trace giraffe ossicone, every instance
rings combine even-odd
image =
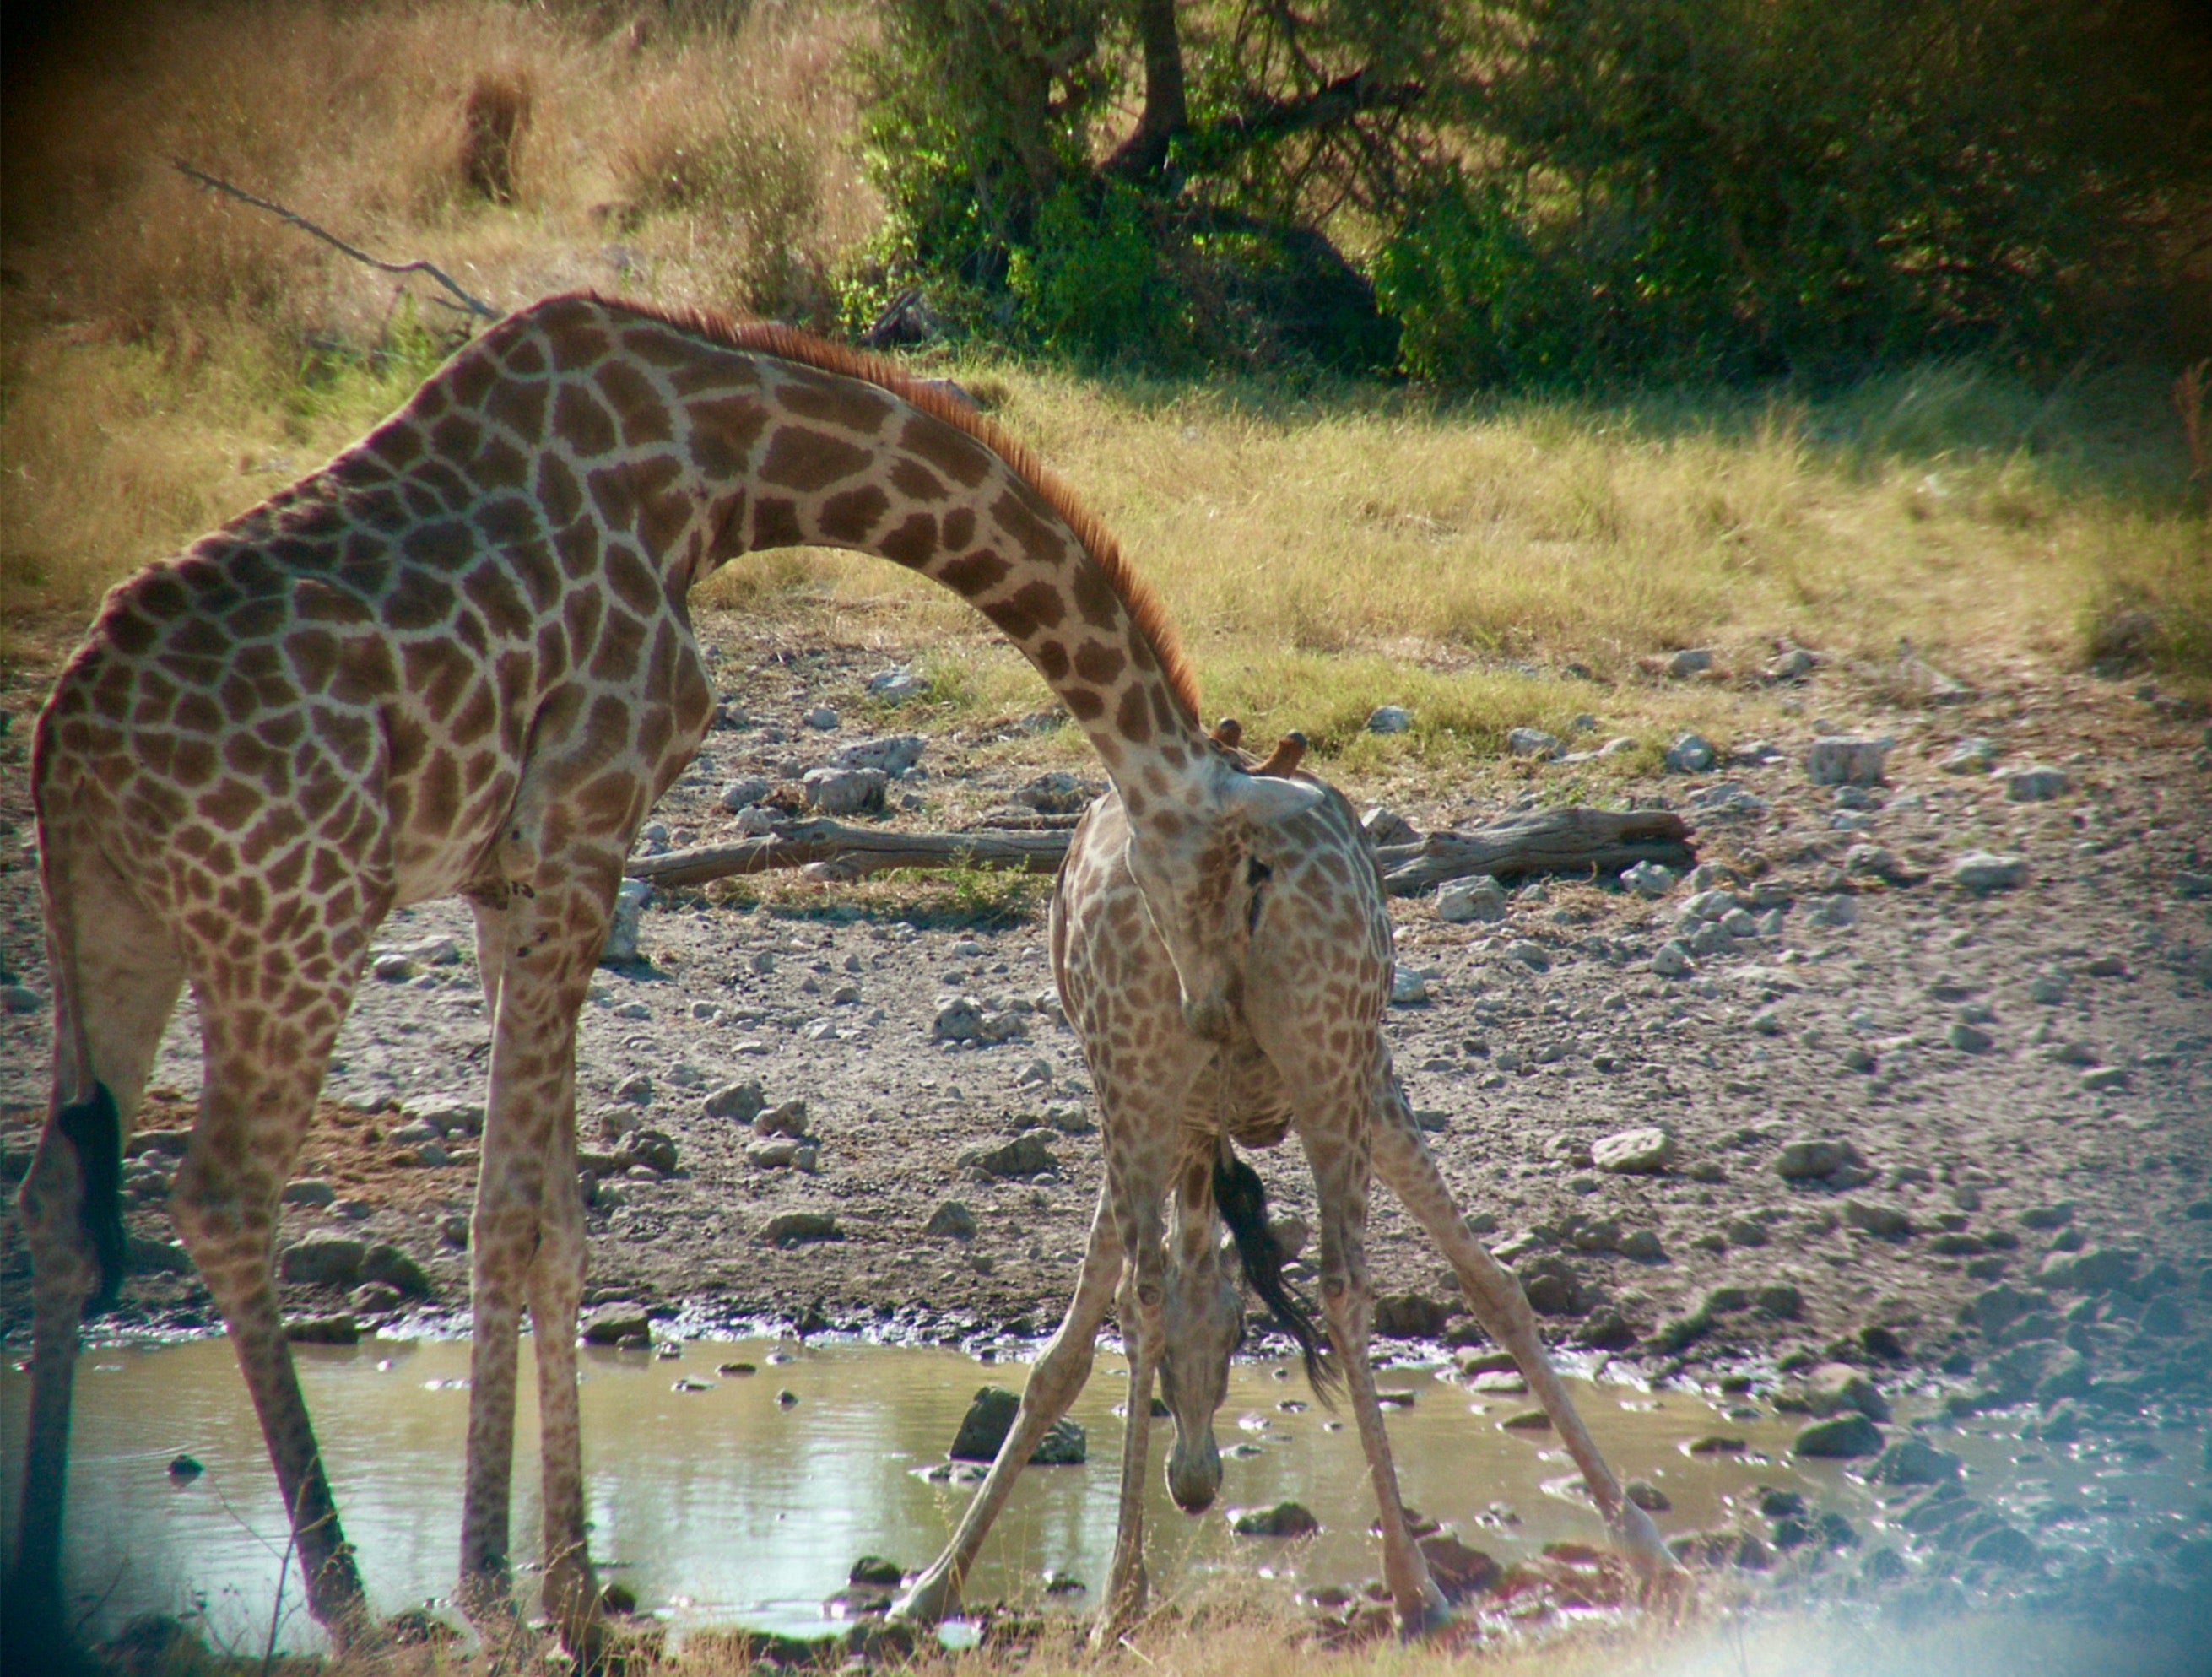
[[[1198,726],[1194,685],[1165,616],[1101,524],[1015,440],[950,393],[789,329],[577,294],[545,299],[494,325],[432,375],[397,413],[319,470],[111,592],[37,721],[32,770],[55,1010],[50,1118],[20,1195],[35,1295],[21,1536],[1,1628],[19,1650],[63,1638],[60,1552],[71,1389],[82,1315],[119,1269],[118,1167],[166,1021],[189,983],[203,1022],[202,1106],[171,1199],[178,1226],[229,1329],[291,1519],[312,1612],[341,1643],[365,1627],[368,1611],[280,1321],[270,1265],[280,1200],[375,930],[393,907],[458,892],[472,902],[493,1043],[471,1241],[473,1340],[461,1561],[465,1599],[494,1614],[510,1599],[510,1492],[520,1315],[528,1307],[538,1374],[544,1604],[572,1651],[595,1656],[602,1630],[584,1520],[574,1332],[585,1262],[574,1119],[575,1023],[636,829],[708,727],[713,699],[685,605],[693,584],[738,554],[806,543],[878,554],[970,600],[1036,667],[1097,751],[1131,820],[1123,850],[1145,878],[1140,901],[1194,967],[1170,982],[1206,1018],[1224,1017],[1223,975],[1206,953],[1219,908],[1206,863],[1224,829],[1291,823],[1308,792],[1252,776]]]

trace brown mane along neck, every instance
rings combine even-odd
[[[1190,728],[1197,730],[1200,708],[1195,679],[1166,608],[1127,558],[1115,538],[1097,516],[1030,447],[991,418],[962,403],[945,389],[912,376],[882,357],[828,341],[779,322],[741,320],[721,312],[693,307],[666,307],[594,291],[570,294],[615,313],[659,323],[722,348],[764,355],[872,385],[976,441],[1039,495],[1063,521],[1107,581],[1154,653],[1162,676]]]

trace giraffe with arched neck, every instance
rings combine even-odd
[[[1034,664],[1100,755],[1131,824],[1127,858],[1175,965],[1178,1009],[1202,1035],[1224,1029],[1233,976],[1207,942],[1206,864],[1226,831],[1262,829],[1311,805],[1310,787],[1252,774],[1200,729],[1190,676],[1166,619],[1104,530],[1017,441],[946,392],[790,330],[573,294],[523,308],[460,350],[391,418],[319,471],[111,592],[36,724],[32,769],[55,1009],[51,1115],[20,1197],[33,1267],[34,1317],[21,1528],[5,1630],[18,1650],[60,1637],[60,1553],[70,1391],[83,1313],[113,1295],[123,1267],[118,1169],[166,1019],[190,984],[204,1036],[201,1106],[170,1201],[180,1231],[226,1322],[290,1515],[312,1612],[341,1644],[368,1623],[363,1595],[283,1334],[270,1269],[281,1197],[374,935],[392,908],[457,892],[472,902],[492,1035],[487,1113],[471,1230],[473,1340],[461,1561],[465,1600],[495,1607],[509,1592],[509,1500],[521,1309],[532,1322],[542,1443],[544,1601],[572,1650],[596,1651],[599,1594],[586,1542],[574,1344],[585,1256],[574,1121],[575,1024],[635,833],[708,729],[713,702],[685,603],[697,580],[738,554],[806,543],[872,553],[937,580],[977,606]]]
[[[1377,1500],[1386,1581],[1407,1634],[1435,1629],[1449,1614],[1407,1523],[1366,1352],[1372,1305],[1364,1244],[1370,1177],[1387,1184],[1441,1249],[1483,1328],[1511,1354],[1578,1469],[1614,1540],[1656,1594],[1676,1591],[1684,1577],[1644,1510],[1628,1500],[1549,1361],[1524,1293],[1468,1230],[1406,1103],[1380,1027],[1394,970],[1391,926],[1376,858],[1348,802],[1314,776],[1295,775],[1314,795],[1310,807],[1267,824],[1225,824],[1210,835],[1180,898],[1199,917],[1182,932],[1224,976],[1219,1013],[1192,1008],[1182,991],[1182,962],[1142,882],[1135,817],[1116,790],[1094,802],[1075,831],[1051,902],[1050,951],[1066,1016],[1081,1040],[1098,1099],[1107,1174],[1073,1301],[1028,1379],[1012,1428],[945,1548],[896,1604],[898,1616],[933,1620],[957,1607],[962,1583],[1025,1463],[1085,1383],[1103,1315],[1116,1300],[1129,1367],[1117,1540],[1092,1644],[1109,1647],[1145,1605],[1142,1496],[1155,1371],[1175,1429],[1166,1475],[1172,1498],[1188,1512],[1211,1505],[1222,1477],[1212,1425],[1244,1325],[1239,1267],[1305,1346],[1309,1374],[1333,1374],[1346,1392]],[[1307,1306],[1285,1287],[1255,1177],[1234,1149],[1276,1145],[1294,1133],[1316,1181],[1322,1313],[1334,1370],[1316,1364]],[[1235,754],[1257,777],[1293,776],[1305,745],[1293,734],[1261,763]],[[1224,721],[1212,738],[1233,754],[1239,731]],[[1235,1235],[1236,1261],[1221,1247],[1223,1220]]]

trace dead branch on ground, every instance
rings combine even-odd
[[[823,817],[786,823],[769,835],[632,860],[626,875],[663,886],[694,886],[722,878],[799,866],[818,879],[848,879],[889,869],[1000,866],[1041,874],[1057,870],[1072,838],[1067,831],[989,830],[963,833],[911,833],[854,827]],[[1470,833],[1444,831],[1377,851],[1389,892],[1408,896],[1448,880],[1478,873],[1507,876],[1534,872],[1607,873],[1645,860],[1682,869],[1695,863],[1686,826],[1678,816],[1655,810],[1614,813],[1577,806],[1517,813]]]
[[[1535,872],[1600,873],[1614,872],[1645,861],[1679,869],[1693,866],[1695,856],[1682,818],[1665,811],[1603,811],[1578,805],[1516,813],[1469,833],[1448,831],[1427,834],[1413,843],[1381,847],[1377,852],[1387,891],[1393,896],[1413,896],[1449,880],[1480,873],[1500,877]]]

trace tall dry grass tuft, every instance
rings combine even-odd
[[[872,226],[872,200],[843,152],[852,118],[837,64],[868,21],[860,11],[811,3],[667,7],[641,35],[613,9],[401,0],[346,8],[175,0],[137,7],[94,4],[35,76],[18,76],[0,112],[0,250],[9,288],[0,343],[0,606],[82,610],[107,585],[317,463],[404,396],[391,369],[428,370],[418,337],[393,351],[411,314],[440,332],[451,325],[419,283],[401,303],[392,283],[264,214],[190,184],[168,166],[176,156],[281,203],[378,255],[432,259],[495,306],[516,306],[551,290],[592,284],[680,302],[811,317],[841,249]],[[653,195],[669,159],[718,160],[669,210]]]
[[[511,67],[479,74],[471,88],[464,111],[464,137],[459,161],[464,187],[495,204],[514,203],[520,147],[533,109],[533,86],[527,70]]]

